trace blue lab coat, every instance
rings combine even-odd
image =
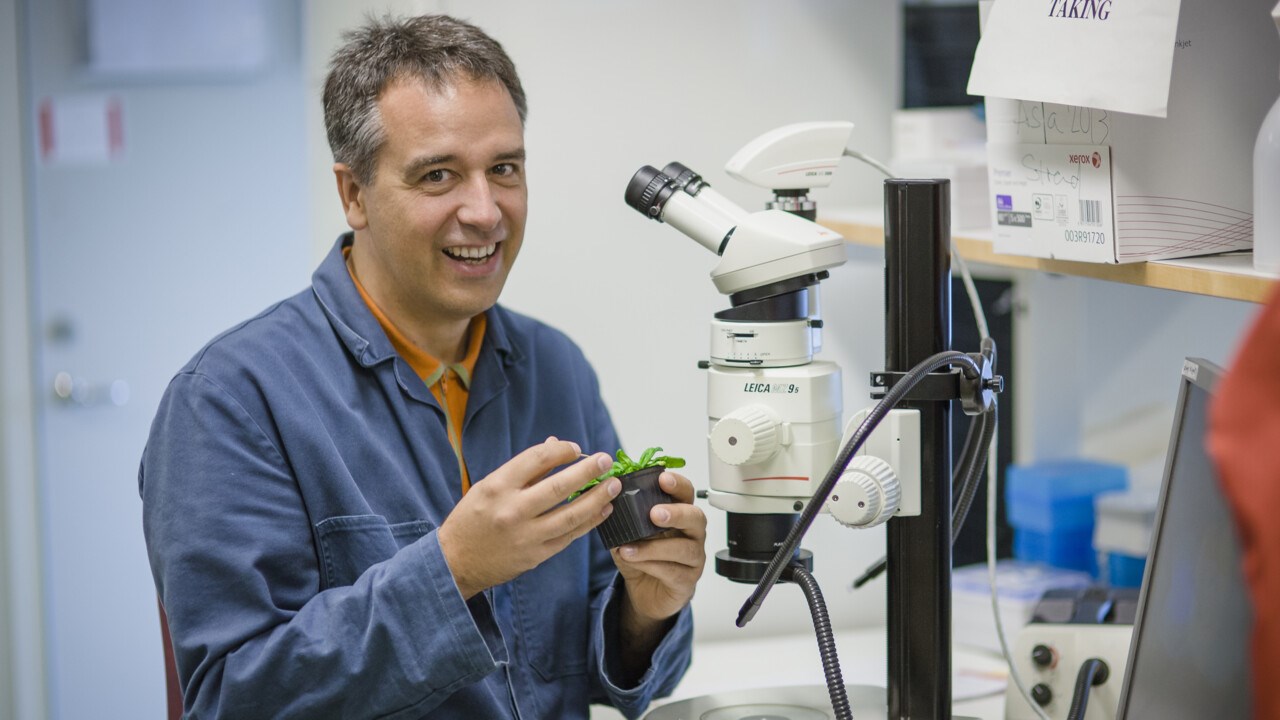
[[[670,692],[689,662],[692,622],[687,606],[653,655],[651,667],[634,688],[620,688],[609,678],[617,662],[616,615],[622,583],[608,553],[593,532],[530,572],[463,602],[442,554],[435,531],[460,498],[459,471],[443,412],[427,387],[396,352],[352,283],[341,252],[351,235],[343,235],[313,276],[312,286],[212,340],[173,378],[159,406],[139,472],[146,542],[155,582],[169,620],[186,709],[194,718],[587,718],[589,702],[608,702],[634,718],[657,696]],[[462,439],[470,477],[479,481],[516,453],[553,435],[578,442],[586,452],[611,452],[619,446],[593,370],[569,338],[544,324],[495,305],[474,372]]]

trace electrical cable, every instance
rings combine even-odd
[[[754,591],[741,608],[736,623],[738,627],[743,627],[753,618],[784,568],[790,561],[804,535],[821,509],[855,453],[865,442],[868,436],[890,411],[900,403],[906,395],[930,373],[947,365],[960,365],[963,372],[977,378],[981,372],[975,360],[969,355],[956,351],[943,351],[926,358],[905,374],[872,409],[838,454],[820,485],[766,568]]]
[[[988,476],[987,501],[987,560],[991,605],[997,637],[1004,658],[1009,669],[1010,676],[1022,697],[1040,720],[1050,720],[1049,716],[1033,699],[1014,663],[1005,634],[998,601],[996,543],[997,481],[995,463],[989,462],[987,466]],[[991,439],[991,452],[994,456],[998,441],[998,428]]]
[[[976,424],[980,418],[978,449],[970,458],[962,458],[962,462],[968,461],[970,467],[962,467],[963,481],[954,500],[952,515],[952,541],[953,545],[959,537],[980,483],[979,479],[985,466],[991,461],[984,449],[990,447],[990,442],[995,433],[998,417],[998,405],[993,402],[991,409],[974,420]]]
[[[1048,715],[1032,698],[1016,667],[1009,649],[998,604],[996,523],[998,499],[996,454],[998,446],[998,428],[993,427],[986,466],[987,474],[987,533],[986,542],[988,574],[992,612],[998,641],[1012,680],[1021,695],[1040,720],[1050,720]],[[952,258],[958,269],[972,308],[980,338],[990,338],[986,317],[966,263],[952,237]]]
[[[844,156],[854,158],[867,164],[878,170],[891,179],[897,177],[884,164],[871,158],[860,152],[852,149],[846,148],[844,151]]]
[[[837,720],[852,720],[853,716],[840,668],[831,624],[823,596],[816,580],[802,565],[793,563],[787,566],[783,574],[783,579],[794,582],[800,586],[808,603],[814,626],[828,691]]]
[[[1074,688],[1072,700],[1066,720],[1084,720],[1088,699],[1092,687],[1105,683],[1109,676],[1109,668],[1105,662],[1098,658],[1090,658],[1081,665]]]
[[[994,425],[987,454],[987,524],[986,543],[989,586],[992,612],[998,641],[1012,680],[1021,695],[1040,720],[1050,720],[1048,715],[1032,698],[1016,667],[1009,649],[999,608],[997,574],[996,522],[998,501],[996,452],[998,447],[998,429]],[[975,317],[979,336],[985,339],[990,337],[986,317],[966,262],[952,237],[952,258],[958,269]]]
[[[958,268],[965,291],[975,318],[976,328],[981,342],[991,338],[985,314],[982,308],[981,301],[966,262],[960,253],[953,237],[951,243],[952,258]]]

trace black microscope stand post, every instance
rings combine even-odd
[[[901,406],[921,411],[921,515],[893,519],[887,523],[888,717],[892,719],[951,719],[951,401],[905,401]],[[950,236],[949,180],[890,180],[885,182],[885,214],[886,372],[904,372],[934,354],[951,349]]]

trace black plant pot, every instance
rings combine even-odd
[[[658,477],[666,469],[661,466],[654,466],[620,476],[622,488],[618,496],[612,501],[613,511],[607,519],[596,528],[605,545],[610,549],[658,534],[666,530],[653,524],[650,519],[650,511],[655,505],[673,503],[674,499],[659,488]]]

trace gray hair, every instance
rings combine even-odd
[[[523,124],[527,115],[527,101],[513,62],[499,43],[473,24],[443,15],[426,15],[402,19],[387,17],[380,19],[370,18],[363,27],[343,34],[343,43],[332,56],[323,92],[324,121],[334,161],[347,164],[361,183],[368,183],[372,178],[377,154],[385,141],[385,131],[377,106],[378,97],[391,82],[403,78],[416,78],[437,89],[459,78],[499,81],[510,94]]]

